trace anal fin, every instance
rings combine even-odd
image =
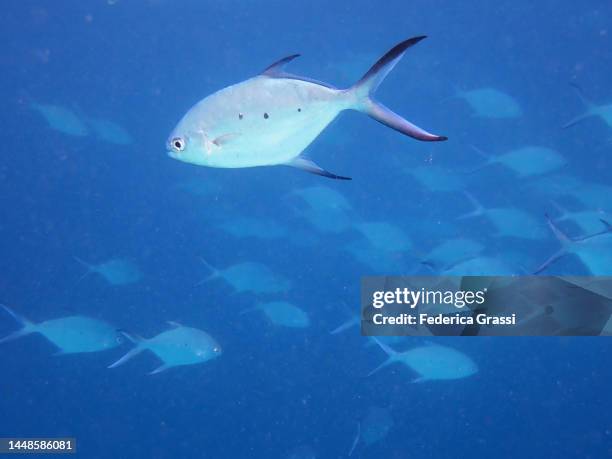
[[[310,173],[322,176],[333,179],[344,180],[352,180],[350,177],[340,176],[332,173],[322,168],[312,161],[303,157],[297,157],[290,161],[285,164],[285,165],[303,170]]]

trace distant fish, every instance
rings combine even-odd
[[[249,237],[267,240],[283,238],[288,235],[288,229],[274,221],[268,218],[264,219],[249,217],[237,217],[226,220],[216,226],[234,237],[241,238],[249,238]]]
[[[373,338],[382,350],[388,355],[388,359],[375,369],[370,372],[368,376],[393,363],[400,363],[412,369],[418,375],[412,382],[420,382],[438,380],[452,380],[465,378],[477,373],[478,368],[475,362],[468,356],[452,348],[432,343],[402,352],[397,352],[374,337]]]
[[[343,210],[347,211],[351,210],[352,206],[343,194],[327,186],[313,186],[309,187],[297,189],[290,192],[290,196],[296,196],[300,198],[312,209],[320,209]]]
[[[522,191],[539,195],[551,199],[557,199],[563,196],[571,196],[588,185],[575,176],[564,174],[555,174],[553,175],[549,175],[537,177],[537,180],[522,183],[523,187]]]
[[[474,210],[458,217],[459,220],[479,216],[483,216],[489,220],[497,230],[495,237],[511,237],[536,240],[545,238],[546,233],[539,220],[520,209],[514,208],[486,208],[471,194],[466,192],[464,193],[474,206]]]
[[[384,249],[379,246],[374,245],[366,239],[349,242],[343,249],[350,254],[354,260],[368,268],[371,274],[389,275],[394,273],[398,275],[402,274],[406,274],[406,254],[401,251],[397,251],[393,249]]]
[[[114,368],[123,364],[145,350],[152,352],[162,361],[162,365],[148,374],[156,374],[173,367],[205,363],[220,356],[222,352],[221,348],[217,341],[204,331],[194,328],[184,326],[175,322],[169,322],[172,328],[148,339],[137,336],[126,332],[122,332],[127,338],[135,344],[134,348],[108,368]]]
[[[473,111],[474,116],[486,118],[517,118],[522,116],[522,110],[518,102],[511,96],[503,92],[493,88],[482,88],[468,91],[458,91],[455,96],[466,101]]]
[[[79,258],[74,257],[78,262],[85,266],[88,270],[81,278],[81,279],[91,273],[95,273],[99,275],[112,285],[124,285],[136,283],[142,279],[142,273],[136,264],[126,259],[119,258],[117,259],[112,259],[102,263],[96,264],[91,264],[84,261]]]
[[[260,166],[285,165],[334,179],[349,179],[326,171],[301,154],[306,148],[329,124],[341,112],[348,109],[360,111],[389,127],[419,140],[432,141],[446,140],[446,137],[431,134],[417,127],[374,100],[372,96],[382,81],[398,62],[408,48],[425,38],[421,36],[406,40],[398,44],[374,64],[372,68],[351,88],[340,90],[326,84],[311,79],[289,74],[284,71],[284,66],[299,55],[292,55],[284,58],[271,65],[260,75],[216,92],[202,100],[189,110],[169,136],[166,145],[169,156],[180,161],[203,166],[226,168],[240,168]]]
[[[569,221],[578,226],[583,234],[594,234],[606,229],[606,225],[603,221],[612,221],[612,215],[602,210],[587,210],[571,211],[561,206],[557,202],[552,202],[553,206],[558,210],[559,214],[555,219],[556,222],[560,222]]]
[[[295,328],[307,328],[310,324],[310,320],[308,314],[298,307],[290,303],[283,301],[272,301],[274,302],[261,303],[246,312],[253,310],[260,310],[273,324],[286,327]]]
[[[591,101],[586,98],[581,88],[575,84],[571,84],[577,91],[580,98],[586,107],[586,111],[580,115],[571,120],[563,126],[564,129],[573,126],[586,119],[592,117],[599,117],[608,127],[612,127],[612,104],[596,105]]]
[[[535,146],[530,145],[513,150],[500,155],[490,155],[475,147],[472,147],[479,153],[486,158],[486,163],[477,169],[492,165],[498,164],[513,171],[520,177],[528,177],[548,173],[557,170],[566,164],[566,160],[556,151],[547,147]]]
[[[218,269],[212,266],[202,258],[202,263],[213,273],[208,277],[199,283],[200,284],[217,278],[222,279],[230,285],[236,293],[249,292],[259,294],[279,293],[286,292],[291,289],[291,282],[283,277],[275,273],[266,266],[260,263],[252,262],[244,262],[235,264],[223,269]]]
[[[394,423],[391,413],[389,409],[374,406],[369,409],[363,420],[358,423],[357,428],[357,432],[347,456],[351,456],[359,444],[363,443],[366,447],[379,442],[386,438]]]
[[[17,321],[22,325],[21,329],[1,339],[0,344],[29,334],[38,333],[44,337],[59,349],[58,354],[66,354],[85,353],[101,351],[113,348],[122,343],[122,338],[116,328],[104,321],[84,316],[72,316],[35,323],[19,315],[7,307],[3,305],[1,306]]]
[[[88,118],[87,121],[89,125],[97,137],[101,140],[118,145],[128,145],[134,142],[131,136],[124,128],[112,121],[104,119]]]
[[[31,108],[42,116],[43,116],[49,127],[60,132],[68,135],[80,137],[89,135],[89,130],[85,122],[78,117],[75,113],[68,109],[60,106],[32,103]]]
[[[484,246],[479,242],[464,238],[453,238],[445,241],[431,250],[421,262],[425,264],[430,265],[434,268],[450,265],[465,259],[474,257],[484,250]]]
[[[429,166],[424,166],[408,169],[408,174],[412,176],[416,181],[428,190],[432,192],[449,192],[461,190],[465,188],[465,183],[462,177],[458,174],[434,165],[427,165]]]
[[[500,256],[492,257],[493,256],[477,255],[479,256],[468,257],[453,264],[447,266],[441,269],[440,274],[446,276],[513,276],[525,273],[523,269],[512,266],[503,260],[504,257]]]
[[[389,222],[365,222],[355,224],[355,228],[370,244],[375,249],[390,252],[404,252],[409,250],[412,246],[412,242],[406,233],[400,228]]]
[[[321,233],[331,233],[336,234],[341,233],[350,229],[353,222],[353,217],[345,211],[341,209],[311,208],[306,209],[295,209],[295,215],[299,218],[304,219],[312,228]]]
[[[539,267],[534,274],[538,274],[544,271],[553,263],[565,255],[573,254],[585,265],[591,275],[596,276],[612,276],[612,225],[604,221],[606,229],[594,234],[575,239],[571,239],[556,226],[547,215],[548,223],[552,231],[563,247]]]

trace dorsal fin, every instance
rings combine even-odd
[[[278,61],[272,64],[264,70],[261,74],[274,77],[274,76],[278,76],[283,74],[283,69],[285,65],[294,59],[300,56],[300,54],[294,54],[281,59]]]

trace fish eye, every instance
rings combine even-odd
[[[213,350],[214,353],[216,353],[220,352],[220,348],[218,347],[214,347]]]
[[[183,139],[178,137],[176,137],[172,139],[171,143],[172,149],[178,152],[179,151],[183,151],[185,147],[185,143]]]

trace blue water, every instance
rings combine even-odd
[[[286,458],[302,445],[321,458],[347,457],[358,423],[373,405],[388,408],[395,422],[385,439],[369,446],[359,445],[352,457],[602,457],[612,454],[609,344],[606,338],[450,338],[438,340],[470,355],[481,370],[469,379],[412,384],[409,370],[395,365],[368,378],[364,377],[386,357],[354,329],[332,336],[328,332],[348,318],[344,306],[357,312],[361,275],[411,273],[428,250],[457,235],[484,243],[487,254],[529,273],[560,247],[546,226],[544,213],[555,213],[550,200],[504,169],[492,166],[466,177],[467,188],[487,206],[517,207],[540,220],[547,232],[541,241],[496,237],[485,219],[455,220],[472,209],[461,192],[439,193],[422,188],[405,170],[432,164],[461,175],[483,163],[470,145],[496,153],[531,144],[555,148],[568,162],[555,173],[610,187],[610,128],[594,117],[566,131],[559,127],[585,109],[570,82],[578,83],[592,101],[612,101],[611,5],[598,1],[392,1],[386,2],[350,1],[266,2],[141,0],[52,1],[5,1],[0,7],[2,125],[0,249],[1,253],[0,300],[35,321],[78,314],[104,319],[122,329],[150,337],[166,329],[169,319],[206,330],[224,346],[221,358],[147,377],[159,362],[147,352],[113,371],[105,368],[129,349],[129,344],[104,352],[53,357],[54,347],[38,335],[22,338],[0,346],[0,437],[77,437],[80,458]],[[308,149],[308,155],[330,171],[354,178],[351,182],[333,181],[288,168],[212,169],[185,164],[166,157],[166,138],[186,110],[209,93],[252,76],[286,54],[301,53],[290,70],[347,88],[384,52],[402,39],[422,34],[430,37],[410,50],[377,91],[379,100],[424,128],[449,137],[446,143],[419,143],[352,111],[341,115]],[[298,216],[290,191],[320,184],[341,192],[352,205],[352,219],[389,222],[403,229],[412,241],[413,250],[395,254],[380,270],[358,262],[344,248],[361,237],[353,229],[334,234],[318,232]],[[293,331],[271,325],[261,314],[240,314],[261,299],[250,293],[235,294],[220,280],[195,285],[209,274],[198,257],[220,268],[244,261],[261,262],[293,282],[291,291],[277,296],[307,310],[313,325]],[[134,142],[118,146],[91,136],[71,136],[50,128],[31,103],[60,105],[76,113],[112,120],[127,130]],[[518,100],[524,115],[514,119],[475,118],[466,103],[453,97],[454,91],[493,86]],[[142,282],[114,287],[95,274],[78,281],[84,272],[74,255],[93,263],[125,256],[143,269]],[[289,228],[289,236],[278,239],[237,238],[220,230],[214,223],[243,216],[273,220]],[[570,256],[551,267],[552,274],[589,274],[586,266]],[[216,183],[220,188],[204,197],[184,191],[182,183]],[[0,337],[19,326],[9,315],[0,316]],[[573,236],[581,235],[571,224],[563,227]],[[530,184],[544,183],[545,176],[528,179]],[[415,337],[404,348],[422,343]]]

